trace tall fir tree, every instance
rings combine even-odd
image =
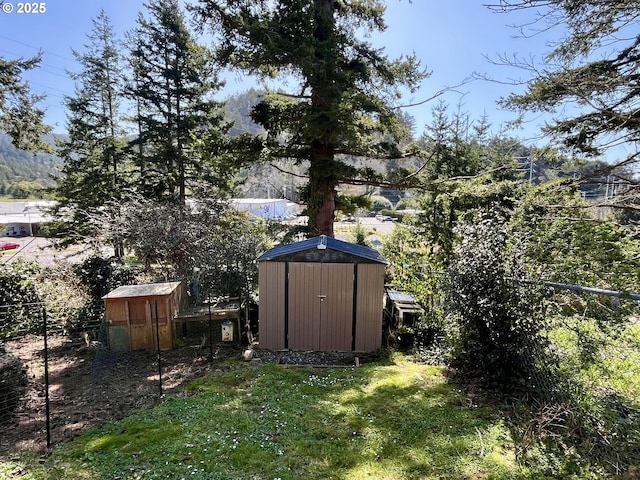
[[[139,191],[148,196],[184,204],[187,195],[206,188],[206,184],[219,183],[224,187],[227,181],[219,181],[216,161],[224,149],[225,135],[229,127],[224,120],[220,104],[211,97],[221,87],[210,50],[197,44],[187,26],[185,16],[177,0],[153,0],[145,5],[148,15],[139,14],[136,27],[127,37],[131,47],[130,60],[134,78],[127,90],[136,105],[135,121],[138,128],[137,138],[133,142],[137,157],[136,161],[140,175]],[[209,145],[205,148],[201,142],[205,137]]]
[[[307,206],[309,235],[325,234],[333,237],[334,212],[343,206],[338,186],[345,183],[364,184],[377,176],[370,168],[357,168],[344,161],[348,156],[382,159],[401,158],[404,154],[397,145],[409,133],[390,104],[398,99],[404,88],[414,92],[425,75],[414,55],[390,61],[381,51],[358,37],[361,31],[384,31],[384,3],[377,0],[346,2],[331,0],[282,0],[275,2],[258,2],[254,0],[199,0],[193,8],[199,24],[207,26],[217,37],[217,60],[258,76],[294,81],[299,90],[291,93],[275,93],[266,96],[253,110],[252,118],[268,131],[261,157],[272,160],[293,159],[300,165],[306,166],[307,186],[302,193]]]
[[[58,178],[54,191],[58,201],[54,213],[66,212],[64,216],[65,220],[56,225],[54,233],[66,243],[89,238],[93,235],[86,220],[87,214],[101,208],[106,202],[121,199],[129,181],[130,167],[126,150],[127,142],[121,109],[123,81],[122,61],[117,40],[109,17],[102,11],[93,21],[92,33],[88,34],[84,52],[71,51],[81,67],[79,72],[69,74],[76,83],[74,95],[66,97],[68,138],[58,144],[59,154],[63,160],[62,176]]]
[[[0,129],[6,132],[11,138],[14,145],[18,148],[29,150],[40,150],[49,151],[50,147],[42,141],[41,136],[51,131],[50,127],[44,124],[44,118],[45,112],[37,105],[44,97],[40,95],[32,94],[28,83],[21,78],[24,73],[38,67],[42,59],[41,53],[29,59],[7,60],[0,57]]]

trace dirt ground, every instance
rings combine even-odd
[[[95,426],[127,417],[132,411],[153,407],[161,401],[157,351],[138,351],[114,353],[101,348],[89,347],[82,338],[74,339],[59,334],[48,338],[48,354],[50,421],[50,446],[59,446]],[[18,356],[27,367],[28,384],[23,401],[14,416],[0,425],[0,460],[7,460],[25,453],[42,454],[46,452],[47,442],[44,361],[44,345],[42,337],[31,336],[6,342],[7,350]],[[184,395],[183,387],[194,379],[223,368],[222,362],[230,358],[240,358],[245,347],[220,343],[212,347],[187,346],[174,350],[161,352],[162,378],[162,394],[172,396]],[[378,359],[378,353],[367,354],[327,352],[275,352],[254,350],[253,361],[292,365],[326,366],[333,365],[352,366],[356,363],[366,363]]]
[[[50,443],[53,448],[81,434],[91,427],[126,417],[134,410],[148,408],[158,404],[160,400],[160,389],[157,352],[140,351],[116,353],[88,346],[82,339],[73,340],[63,335],[48,338],[49,399],[50,421]],[[47,446],[44,346],[42,337],[27,337],[6,342],[7,350],[20,357],[27,367],[28,383],[24,398],[14,416],[0,425],[0,459],[9,459],[13,456],[25,453],[44,453]],[[186,347],[161,353],[162,395],[178,395],[185,384],[213,369],[218,368],[225,358],[240,356],[240,349],[224,345],[214,346],[213,362],[208,361],[211,354],[210,348]]]

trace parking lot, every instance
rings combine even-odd
[[[0,243],[4,242],[17,243],[20,247],[13,249],[0,251],[0,262],[4,264],[21,260],[28,261],[36,261],[43,266],[49,266],[59,261],[65,261],[76,262],[86,257],[86,253],[84,253],[80,247],[73,247],[60,251],[55,250],[51,245],[51,241],[42,237],[5,237],[0,237]]]

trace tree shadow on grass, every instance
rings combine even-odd
[[[48,465],[50,478],[69,478],[57,466],[64,465],[67,470],[70,458],[86,478],[114,478],[121,472],[153,472],[156,478],[188,478],[323,479],[386,478],[400,479],[437,478],[459,479],[484,478],[490,473],[496,478],[515,478],[511,452],[504,445],[510,443],[491,407],[471,404],[453,385],[448,384],[439,368],[411,365],[368,365],[358,368],[323,369],[319,368],[285,368],[272,365],[238,364],[198,379],[190,387],[190,397],[167,399],[151,411],[138,413],[122,422],[105,425],[74,441],[53,457]]]

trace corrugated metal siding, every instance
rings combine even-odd
[[[355,351],[372,351],[381,348],[382,328],[382,319],[384,288],[384,265],[368,264],[358,264],[358,281],[356,323],[356,332]]]
[[[263,262],[259,264],[259,328],[260,348],[277,350],[285,348],[285,263],[281,262]]]
[[[301,263],[291,262],[289,266],[288,339],[288,348],[295,350],[320,350],[320,314],[321,274],[322,264],[310,263]]]
[[[353,303],[354,264],[322,264],[322,294],[326,298],[321,302],[320,329],[320,350],[333,351],[350,351],[352,347]]]

